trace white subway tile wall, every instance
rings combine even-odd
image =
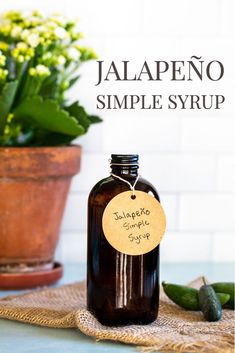
[[[67,204],[61,232],[61,240],[56,254],[60,260],[69,262],[84,262],[86,258],[86,207],[89,191],[95,183],[109,173],[108,161],[110,153],[140,153],[141,173],[157,187],[167,216],[167,231],[161,247],[161,259],[166,262],[209,261],[225,262],[234,260],[235,222],[235,109],[234,89],[235,69],[234,61],[235,39],[234,3],[229,0],[199,0],[195,3],[185,0],[127,0],[119,0],[112,3],[108,0],[92,1],[56,0],[9,0],[1,3],[0,10],[17,9],[40,9],[47,13],[60,12],[67,15],[80,18],[81,29],[86,35],[85,43],[94,48],[104,62],[127,60],[132,61],[131,74],[140,68],[144,59],[151,63],[155,60],[189,60],[192,55],[200,55],[205,61],[218,60],[223,61],[225,68],[225,77],[219,82],[174,82],[167,81],[157,82],[106,82],[99,86],[95,86],[97,79],[97,65],[94,61],[81,68],[82,77],[79,83],[71,92],[71,97],[78,99],[86,106],[88,111],[102,116],[104,120],[102,124],[91,127],[89,134],[76,141],[83,146],[81,173],[74,178]],[[96,94],[161,94],[165,96],[171,94],[223,94],[227,98],[222,110],[136,110],[130,111],[122,110],[96,111]]]

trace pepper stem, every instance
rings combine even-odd
[[[204,285],[208,285],[207,284],[206,280],[204,276],[202,276],[202,278]]]

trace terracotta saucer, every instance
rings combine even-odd
[[[9,290],[28,289],[53,284],[61,278],[63,274],[63,265],[58,262],[55,262],[53,268],[48,270],[42,270],[37,272],[19,273],[0,273],[0,290]]]

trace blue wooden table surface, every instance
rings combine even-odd
[[[0,353],[75,353],[103,353],[107,352],[112,353],[120,353],[137,352],[136,348],[130,345],[126,345],[112,342],[97,342],[93,339],[86,336],[77,330],[73,329],[56,329],[39,327],[27,324],[0,319]],[[201,275],[205,275],[210,281],[232,281],[234,278],[234,269],[233,264],[197,263],[178,264],[173,263],[171,264],[163,264],[161,267],[161,280],[184,284]],[[59,284],[70,283],[85,279],[85,265],[71,264],[65,265],[65,273],[64,277]],[[0,297],[12,294],[22,293],[22,291],[12,292],[0,291]]]

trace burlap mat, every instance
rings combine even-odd
[[[17,296],[9,296],[0,300],[0,317],[32,324],[56,328],[77,328],[87,335],[91,336],[99,340],[113,340],[136,345],[145,351],[182,352],[230,353],[234,352],[234,315],[232,310],[223,310],[223,317],[221,321],[212,323],[206,322],[203,318],[200,312],[194,312],[186,311],[175,305],[161,292],[161,297],[159,314],[158,318],[154,323],[144,326],[136,325],[120,327],[107,327],[100,324],[91,313],[86,310],[85,297],[85,282],[62,286],[58,288],[52,288],[40,290]],[[194,287],[198,287],[202,284],[201,277],[190,284]]]

